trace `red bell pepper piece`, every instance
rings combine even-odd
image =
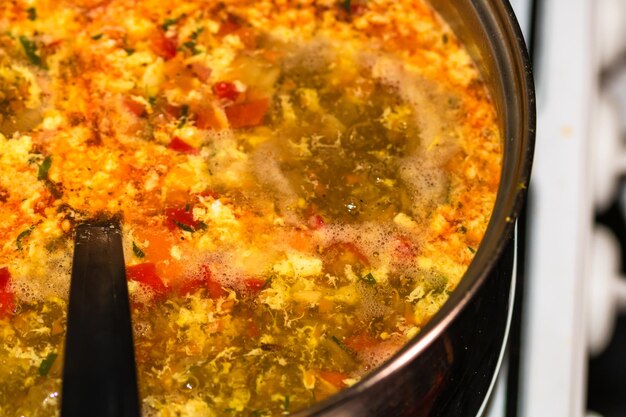
[[[151,288],[158,296],[164,295],[167,291],[167,287],[163,282],[156,272],[156,268],[154,263],[143,263],[132,266],[126,268],[127,279],[144,284]]]
[[[199,154],[199,150],[185,142],[181,139],[175,136],[171,141],[168,146],[168,148],[178,152],[189,154]]]

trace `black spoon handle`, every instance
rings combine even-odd
[[[130,312],[120,229],[118,222],[83,224],[77,227],[71,281],[63,375],[61,417],[136,417],[140,416]]]

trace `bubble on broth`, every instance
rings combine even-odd
[[[33,303],[43,301],[52,297],[67,299],[69,293],[69,289],[71,278],[71,269],[73,253],[73,247],[68,240],[65,248],[61,250],[48,251],[43,248],[36,247],[35,250],[42,253],[40,255],[32,257],[30,262],[22,262],[18,259],[9,266],[12,272],[11,286],[18,299],[27,303]]]

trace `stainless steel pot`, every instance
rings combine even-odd
[[[535,110],[534,88],[529,59],[520,30],[508,0],[431,0],[434,6],[468,47],[490,89],[498,113],[504,140],[504,158],[501,182],[492,218],[480,248],[460,284],[443,307],[418,336],[382,366],[354,386],[305,411],[299,412],[296,416],[322,415],[329,416],[465,416],[476,415],[484,401],[497,368],[506,337],[507,322],[511,306],[510,300],[514,249],[513,234],[515,222],[522,206],[529,178],[534,144]]]

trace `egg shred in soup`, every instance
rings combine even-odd
[[[0,416],[58,416],[74,228],[82,221],[107,215],[121,218],[143,416],[271,416],[300,410],[358,382],[419,332],[457,286],[478,247],[488,223],[498,187],[502,155],[502,141],[493,104],[474,64],[452,31],[424,1],[405,0],[272,0],[141,0],[3,0],[0,15]]]

